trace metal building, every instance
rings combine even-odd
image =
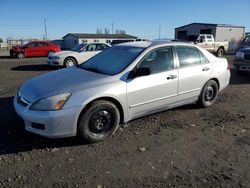
[[[64,47],[67,49],[73,48],[76,45],[83,43],[99,42],[106,43],[110,43],[114,40],[120,40],[133,41],[137,39],[137,37],[131,35],[123,34],[93,34],[75,33],[69,33],[63,37],[64,43]]]
[[[196,37],[200,34],[211,34],[215,37],[215,41],[239,41],[244,35],[245,31],[245,27],[243,26],[238,26],[226,24],[218,24],[200,23],[193,23],[186,25],[176,28],[175,29],[175,39],[185,40],[189,40]]]

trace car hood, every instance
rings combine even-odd
[[[250,46],[243,48],[239,50],[239,52],[248,53],[250,53]]]
[[[66,51],[62,51],[54,53],[53,55],[58,56],[66,56],[71,55],[79,53],[74,51],[64,50]]]
[[[19,94],[24,98],[30,102],[33,102],[39,99],[60,94],[69,93],[76,91],[103,84],[106,82],[109,76],[88,71],[79,68],[74,67],[70,68],[67,68],[52,72],[38,76],[30,80],[26,81],[20,89]]]

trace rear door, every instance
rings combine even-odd
[[[178,95],[179,100],[183,100],[199,96],[201,90],[205,84],[210,78],[210,77],[212,70],[212,66],[211,64],[198,48],[190,46],[176,46],[175,48],[177,56],[179,69],[178,67],[178,71],[179,78]]]
[[[151,70],[151,74],[147,76],[136,77],[136,78],[127,81],[127,98],[128,110],[130,118],[133,118],[148,114],[168,106],[175,103],[177,95],[178,77],[178,73],[174,65],[174,61],[172,47],[166,47],[153,50],[146,55],[135,68],[144,67],[149,67]]]
[[[27,47],[26,49],[25,47],[25,56],[28,57],[36,56],[37,54],[37,42],[32,42],[28,44]]]

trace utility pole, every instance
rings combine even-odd
[[[47,28],[46,23],[46,19],[44,19],[44,23],[45,35],[45,39],[47,40],[48,39],[47,34]]]
[[[112,34],[114,34],[114,23],[112,23]]]
[[[161,37],[161,25],[159,25],[159,40]]]

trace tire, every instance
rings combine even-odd
[[[25,57],[23,53],[18,53],[17,56],[18,59],[23,59]]]
[[[54,54],[56,52],[52,51],[49,51],[47,55],[49,56],[50,55]]]
[[[64,61],[64,66],[67,67],[77,66],[78,64],[76,60],[77,59],[75,59],[71,57],[67,57]]]
[[[94,101],[87,109],[82,112],[79,118],[78,123],[78,134],[86,141],[92,143],[101,141],[112,135],[116,130],[119,125],[120,119],[120,115],[119,111],[116,106],[112,103],[108,101],[102,100],[97,100],[99,101]]]
[[[205,108],[212,105],[216,100],[218,96],[218,89],[219,91],[218,84],[213,80],[211,80],[207,82],[204,86],[200,94],[199,98],[197,102],[198,106],[201,107]]]
[[[223,57],[225,53],[225,51],[223,47],[220,47],[217,51],[216,55],[218,56],[216,57]]]

